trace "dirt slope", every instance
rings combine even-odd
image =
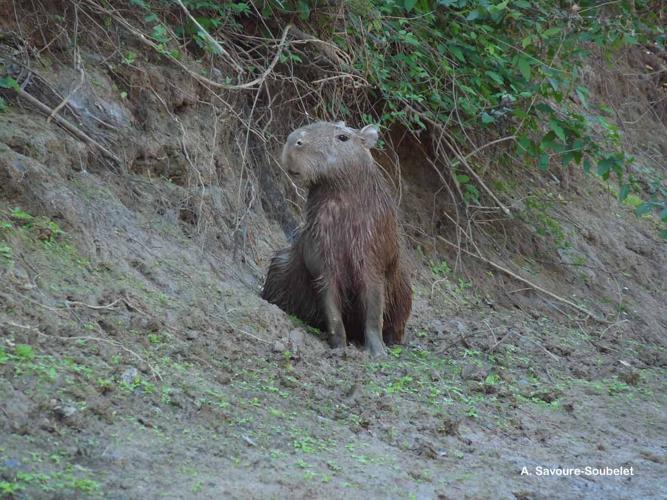
[[[273,161],[281,136],[265,144],[238,131],[238,122],[220,105],[205,101],[205,92],[168,63],[143,60],[139,72],[113,68],[93,51],[82,54],[87,81],[71,98],[64,114],[123,157],[123,166],[104,159],[22,101],[13,100],[0,119],[0,495],[17,498],[109,497],[114,498],[463,498],[657,498],[667,496],[667,421],[665,412],[667,256],[650,220],[636,220],[629,208],[599,194],[609,189],[592,178],[576,177],[574,192],[532,176],[530,181],[560,195],[522,206],[526,219],[536,224],[534,236],[518,220],[491,227],[488,239],[489,255],[608,319],[603,323],[578,319],[573,312],[472,259],[457,266],[454,255],[426,236],[446,224],[431,215],[437,207],[426,166],[404,154],[402,209],[416,296],[408,346],[393,348],[387,360],[373,361],[355,346],[333,353],[319,335],[260,299],[258,293],[271,252],[283,244],[299,219],[291,203],[299,201]],[[25,89],[55,107],[77,78],[77,72],[44,54],[33,69],[45,79],[34,76]],[[537,477],[535,467],[632,467],[634,476]],[[556,221],[567,246],[539,237],[539,222]]]

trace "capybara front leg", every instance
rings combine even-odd
[[[373,357],[378,357],[386,355],[386,352],[382,336],[385,295],[384,290],[384,283],[372,284],[366,287],[364,300],[365,312],[365,327],[364,331],[365,341],[365,347]]]
[[[328,286],[323,295],[323,308],[325,312],[327,326],[329,337],[329,342],[332,348],[346,347],[346,333],[342,317],[341,307],[335,295]]]

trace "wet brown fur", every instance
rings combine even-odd
[[[306,222],[293,246],[277,252],[270,265],[262,297],[313,326],[325,331],[326,323],[321,297],[325,289],[331,290],[339,303],[348,340],[364,342],[365,303],[361,298],[367,286],[384,285],[385,294],[382,335],[385,344],[401,343],[404,339],[405,325],[411,310],[412,294],[407,274],[401,263],[397,220],[395,204],[384,179],[366,148],[357,152],[354,145],[333,144],[333,148],[348,148],[332,162],[329,158],[326,168],[316,162],[307,165],[313,168],[309,178],[311,182],[306,207]],[[309,253],[314,251],[322,273],[313,277],[306,263]],[[323,124],[322,133],[330,133],[324,125],[333,126],[337,124]]]

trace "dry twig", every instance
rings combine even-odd
[[[43,103],[23,89],[19,88],[15,90],[19,96],[35,106],[40,111],[48,116],[53,116],[54,120],[76,138],[84,142],[100,152],[110,159],[121,165],[122,163],[121,159],[101,144],[64,118],[56,114],[56,111]]]

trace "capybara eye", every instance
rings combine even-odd
[[[342,134],[341,134],[336,137],[342,142],[347,142],[345,141],[349,140],[349,136]]]

